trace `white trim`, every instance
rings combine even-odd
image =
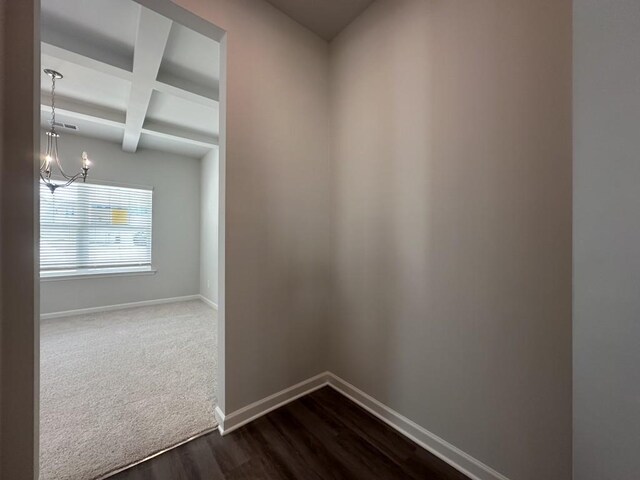
[[[214,302],[206,297],[202,295],[199,295],[201,301],[202,301],[217,311],[218,309],[218,305]]]
[[[217,427],[221,435],[222,435],[226,432],[224,432],[224,427],[223,427],[225,419],[225,415],[218,405],[217,404],[214,410],[214,415],[217,423]]]
[[[67,317],[86,314],[110,311],[147,306],[195,300],[200,300],[200,295],[190,295],[178,297],[150,300],[120,304],[95,307],[57,312],[49,313],[40,315],[40,319],[43,320]]]
[[[227,415],[218,408],[217,409],[219,417],[219,431],[223,436],[266,414],[295,400],[327,385],[328,373],[324,372],[263,399],[255,402]]]
[[[509,480],[508,478],[480,461],[467,454],[461,450],[380,402],[374,398],[342,379],[331,373],[327,373],[328,385],[360,406],[390,426],[403,435],[441,459],[473,480]]]
[[[122,267],[104,268],[80,269],[67,270],[62,273],[59,271],[40,271],[40,282],[60,281],[80,279],[133,276],[142,276],[155,275],[158,271],[150,266],[148,267]]]
[[[349,383],[330,372],[325,372],[249,405],[227,415],[217,406],[215,410],[219,430],[222,435],[227,434],[276,409],[325,386],[329,386],[366,410],[381,420],[401,434],[444,461],[473,480],[510,480],[490,467],[395,411]]]
[[[93,174],[83,182],[84,184],[106,186],[110,186],[131,189],[144,190],[148,191],[155,192],[155,187],[151,185],[143,184],[132,183],[120,181],[104,180],[105,179],[96,178]],[[52,179],[62,181],[66,181],[63,176],[57,175],[52,175]],[[58,100],[56,97],[56,111],[58,111]]]

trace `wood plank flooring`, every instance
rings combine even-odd
[[[265,480],[384,479],[469,480],[465,476],[438,458],[413,443],[331,388],[326,387],[293,402],[223,437],[217,432],[206,435],[139,465],[112,476],[109,480]]]

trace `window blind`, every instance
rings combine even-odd
[[[152,190],[84,183],[75,183],[67,187],[57,189],[53,195],[42,182],[40,188],[40,267],[42,272],[68,270],[78,270],[96,268],[118,268],[151,265],[152,241]]]

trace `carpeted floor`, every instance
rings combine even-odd
[[[199,300],[41,321],[40,452],[41,480],[92,480],[215,426],[214,412],[217,359],[217,312]]]

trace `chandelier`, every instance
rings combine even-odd
[[[61,136],[56,130],[55,88],[57,79],[62,79],[63,75],[56,71],[48,68],[43,71],[52,79],[51,98],[51,112],[50,129],[46,132],[47,144],[45,154],[41,161],[40,168],[40,176],[42,181],[50,190],[52,195],[57,188],[64,187],[69,185],[80,178],[84,181],[86,180],[90,166],[90,162],[87,153],[83,152],[81,158],[81,171],[73,175],[69,175],[63,170],[61,162],[58,156],[58,140]],[[52,168],[57,168],[62,179],[61,183],[55,183],[52,179]]]

